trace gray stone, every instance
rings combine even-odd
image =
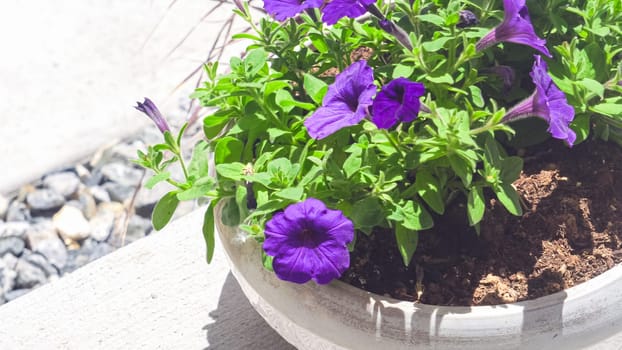
[[[21,288],[19,289],[15,289],[5,293],[5,298],[7,302],[13,301],[14,300],[30,292],[32,288]]]
[[[126,162],[131,159],[137,159],[137,150],[140,149],[144,150],[148,147],[140,140],[135,140],[130,142],[120,143],[115,145],[109,148],[104,151],[101,158],[98,163]]]
[[[82,211],[86,218],[89,219],[93,217],[96,213],[97,205],[96,207],[96,202],[91,193],[85,188],[78,193],[77,197],[82,206]]]
[[[82,240],[90,236],[90,225],[80,210],[71,206],[65,205],[60,211],[53,216],[53,222],[61,237],[71,240],[76,241]]]
[[[25,244],[24,240],[19,237],[13,236],[0,237],[0,257],[8,253],[10,253],[17,256],[21,255],[25,248]]]
[[[25,236],[29,247],[33,249],[37,246],[39,242],[46,240],[58,238],[57,231],[52,221],[53,220],[45,219],[37,222],[27,228]]]
[[[92,251],[92,252],[90,256],[90,261],[93,261],[98,259],[114,251],[115,249],[114,247],[107,243],[99,243]]]
[[[0,295],[14,289],[16,280],[17,274],[13,269],[6,265],[0,269]],[[0,264],[3,264],[3,260],[0,260]]]
[[[139,186],[143,171],[135,168],[131,165],[120,162],[115,162],[106,164],[101,167],[101,172],[105,179],[123,185],[132,187]]]
[[[61,172],[57,173],[51,174],[44,178],[43,183],[44,187],[48,188],[60,194],[66,198],[70,198],[77,191],[80,184],[80,180],[78,176],[72,172]]]
[[[6,197],[1,194],[0,195],[0,219],[4,219],[8,210],[9,206],[9,201]]]
[[[47,282],[46,272],[39,266],[23,257],[18,260],[16,268],[17,275],[16,282],[16,288],[32,288],[36,286],[41,285]]]
[[[102,186],[108,193],[111,200],[119,202],[123,202],[129,199],[133,196],[134,192],[137,189],[134,187],[125,185],[113,182],[108,182],[102,185]]]
[[[0,260],[2,260],[6,266],[13,270],[15,269],[19,258],[14,255],[10,253],[8,253],[1,257]]]
[[[63,243],[58,236],[54,238],[45,240],[39,242],[36,246],[32,247],[33,251],[41,254],[46,257],[48,261],[52,264],[58,269],[62,269],[66,265],[68,257],[67,250],[66,246]]]
[[[124,237],[121,230],[118,234],[113,235],[107,240],[110,244],[116,247],[120,247],[126,245],[139,239],[145,236],[151,232],[152,228],[152,224],[150,220],[136,215],[130,217]]]
[[[29,221],[31,218],[31,214],[28,208],[24,203],[14,200],[10,204],[6,214],[5,218],[7,222],[18,221]]]
[[[45,256],[39,253],[35,252],[34,253],[26,250],[22,258],[38,267],[43,270],[47,278],[51,280],[57,279],[59,276],[59,269],[54,266]]]
[[[101,209],[101,206],[96,215],[89,221],[91,228],[91,237],[96,240],[102,242],[108,239],[113,230],[117,214],[113,211],[105,208]]]
[[[106,202],[110,202],[111,200],[109,193],[102,187],[100,186],[90,186],[92,187],[88,187],[88,191],[89,191],[97,203]]]
[[[62,195],[55,191],[50,189],[38,189],[33,192],[29,193],[26,198],[27,203],[33,211],[43,211],[54,210],[60,208],[65,203],[65,199]]]
[[[0,237],[12,236],[16,236],[25,239],[27,235],[27,231],[29,230],[30,226],[29,222],[21,221],[12,221],[0,224]]]

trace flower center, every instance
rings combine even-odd
[[[314,238],[315,238],[315,234],[314,234],[313,230],[312,230],[308,228],[304,228],[300,234],[300,242],[301,240],[303,246],[311,248],[313,248],[317,246],[317,244]]]

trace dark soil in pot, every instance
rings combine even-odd
[[[514,184],[520,194],[524,208],[522,217],[512,216],[490,195],[479,237],[468,225],[464,208],[459,203],[449,208],[444,216],[436,219],[435,229],[419,232],[419,245],[410,265],[405,267],[396,246],[394,235],[388,231],[376,231],[369,236],[358,234],[356,248],[351,257],[351,267],[342,277],[343,281],[365,290],[399,299],[437,305],[494,305],[531,299],[554,293],[586,281],[606,271],[622,260],[622,152],[617,145],[596,141],[585,142],[570,149],[556,140],[524,151],[525,167],[520,177]]]

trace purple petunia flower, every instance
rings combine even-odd
[[[282,212],[276,214],[266,224],[263,248],[266,254],[274,257],[272,265],[274,271],[280,279],[297,283],[304,283],[312,279],[319,284],[326,284],[338,277],[349,267],[350,259],[347,244],[352,241],[354,233],[353,223],[343,215],[342,211],[328,209],[321,200],[310,198],[302,202],[290,205]]]
[[[376,92],[372,68],[368,66],[366,60],[361,60],[352,64],[342,72],[336,76],[334,83],[330,85],[321,106],[309,117],[304,122],[310,136],[316,139],[322,139],[345,127],[357,124],[366,116],[368,107],[372,104],[372,99]]]
[[[339,21],[343,17],[355,18],[361,16],[367,11],[367,7],[375,3],[375,0],[332,0],[323,8],[322,13],[323,11],[322,21],[328,25],[332,25]]]
[[[417,117],[420,107],[420,103],[419,98],[425,93],[425,88],[423,84],[411,81],[406,78],[398,78],[393,80],[384,86],[375,98],[372,107],[372,121],[378,128],[389,129],[399,122],[411,122]]]
[[[509,110],[503,118],[501,122],[508,122],[531,116],[537,116],[547,121],[549,125],[548,130],[552,135],[555,138],[564,140],[571,147],[576,139],[576,133],[568,126],[574,120],[574,108],[568,104],[565,95],[553,82],[547,71],[547,66],[540,56],[536,54],[534,64],[530,75],[536,87],[535,91],[532,95]]]
[[[491,67],[479,69],[483,73],[488,73],[499,77],[503,83],[504,89],[510,90],[515,80],[515,70],[511,67],[504,65],[499,65]]]
[[[163,133],[166,131],[170,132],[170,128],[160,112],[153,102],[149,99],[145,97],[143,103],[137,102],[137,106],[133,107],[144,113],[155,123],[159,130]]]
[[[510,42],[529,46],[541,52],[547,56],[552,57],[546,46],[546,40],[539,38],[536,34],[530,19],[527,6],[525,4],[525,0],[504,0],[504,21],[479,40],[475,48],[480,51],[499,42]]]
[[[283,21],[287,19],[295,16],[303,11],[307,9],[320,7],[323,3],[323,0],[264,0],[264,9],[278,21]]]

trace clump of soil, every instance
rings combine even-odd
[[[596,141],[585,142],[570,149],[557,140],[525,152],[525,170],[514,184],[520,194],[524,213],[521,217],[512,216],[490,194],[479,237],[468,225],[464,203],[449,207],[443,218],[435,220],[435,229],[419,232],[419,245],[410,266],[404,267],[392,232],[379,230],[368,236],[359,233],[356,248],[351,257],[351,267],[341,278],[346,282],[369,291],[399,299],[437,305],[492,305],[527,300],[554,293],[586,281],[606,271],[622,260],[622,153],[617,145]]]

